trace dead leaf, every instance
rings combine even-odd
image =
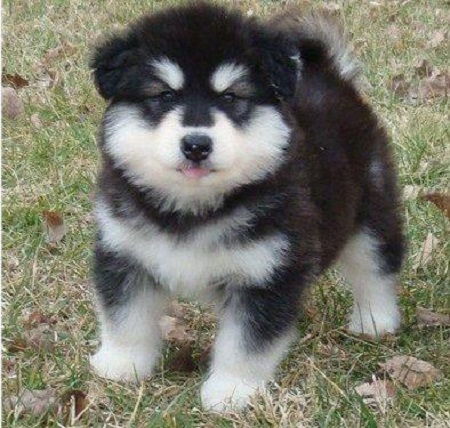
[[[436,48],[445,41],[447,37],[447,33],[441,30],[437,30],[432,34],[431,38],[428,43],[428,47],[431,48]]]
[[[31,115],[30,120],[30,121],[32,125],[35,129],[39,129],[42,128],[42,123],[38,114],[36,113],[35,113]]]
[[[6,411],[10,411],[14,410],[16,417],[26,414],[37,416],[41,416],[47,412],[47,411],[54,410],[56,406],[56,391],[52,388],[48,388],[43,390],[25,390],[18,396],[7,397],[4,401],[4,406]]]
[[[20,116],[24,113],[24,107],[23,103],[21,99],[18,95],[15,89],[11,87],[2,87],[2,91],[1,95],[2,101],[2,114],[9,118],[14,119]]]
[[[62,410],[70,422],[79,417],[88,407],[89,403],[89,399],[87,398],[87,394],[80,390],[70,390],[65,392],[61,398],[62,404]]]
[[[43,212],[45,226],[47,237],[48,242],[58,242],[62,240],[67,232],[67,227],[65,226],[63,218],[61,214],[57,212],[47,211]]]
[[[60,81],[60,73],[56,70],[45,68],[41,71],[41,72],[36,79],[36,83],[39,88],[43,89],[47,89],[56,87],[58,85]]]
[[[6,74],[2,74],[2,85],[8,85],[14,88],[15,89],[19,89],[25,87],[29,85],[29,81],[18,74],[10,74],[4,73]]]
[[[385,363],[379,363],[380,367],[388,373],[392,378],[401,382],[409,389],[414,389],[428,385],[433,382],[440,379],[442,376],[442,372],[429,363],[410,356],[403,356],[399,355],[392,358]]]
[[[448,194],[444,194],[436,192],[432,193],[426,194],[421,198],[427,201],[431,202],[438,208],[450,219],[450,195]]]
[[[429,232],[418,254],[416,255],[413,266],[413,269],[416,269],[429,263],[433,258],[433,252],[437,247],[440,241],[432,234],[434,233]]]
[[[69,42],[65,42],[60,45],[54,48],[47,51],[42,60],[43,62],[48,64],[64,54],[64,56],[70,56],[74,51],[75,50],[73,45]]]
[[[437,326],[450,326],[450,315],[444,314],[436,313],[428,309],[421,307],[417,307],[417,315],[418,325],[422,327]]]
[[[421,101],[425,101],[430,100],[441,97],[446,97],[450,91],[450,76],[448,72],[440,72],[421,80],[418,86],[411,89],[408,94],[411,99],[415,98]]]
[[[193,345],[189,342],[185,342],[182,346],[175,354],[169,362],[168,365],[169,370],[174,371],[185,373],[192,373],[197,369],[197,365],[193,358]]]
[[[29,348],[28,342],[25,339],[21,338],[16,338],[6,345],[8,352],[13,353],[21,352]]]
[[[328,357],[338,358],[340,359],[344,359],[346,358],[346,354],[344,350],[335,345],[330,344],[326,344],[319,342],[318,347],[318,351],[322,354]]]
[[[37,310],[32,312],[24,323],[25,328],[29,328],[40,324],[49,324],[53,323],[53,320],[49,317],[45,315],[41,312]]]
[[[183,322],[183,321],[177,318],[165,315],[161,319],[159,323],[160,328],[162,336],[165,340],[182,342],[191,341],[194,339],[188,331],[187,326]]]
[[[389,89],[394,92],[395,95],[399,96],[403,96],[407,94],[410,87],[410,83],[406,81],[406,79],[403,73],[402,73],[395,76],[390,80],[389,85]]]
[[[395,395],[396,392],[393,383],[387,380],[381,380],[373,376],[372,382],[367,382],[355,387],[355,390],[362,399],[365,404],[370,405],[376,405],[380,407],[384,407]]]
[[[433,67],[427,60],[422,58],[422,59],[417,60],[414,66],[415,73],[417,76],[422,78],[431,76],[433,72]]]

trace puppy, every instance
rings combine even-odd
[[[394,287],[401,266],[404,246],[394,166],[386,134],[356,88],[357,68],[340,29],[325,16],[284,17],[261,23],[224,8],[201,2],[144,16],[123,33],[112,37],[96,49],[92,63],[97,90],[108,103],[101,127],[99,146],[104,161],[99,175],[96,209],[98,232],[95,247],[95,279],[102,346],[90,361],[97,374],[111,379],[132,381],[150,376],[158,359],[161,343],[158,323],[170,295],[188,297],[218,304],[221,322],[214,346],[209,376],[200,390],[203,407],[220,411],[241,408],[270,379],[294,335],[303,290],[335,261],[353,288],[355,300],[348,327],[351,332],[376,336],[395,331],[401,321]]]

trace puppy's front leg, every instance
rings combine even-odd
[[[283,287],[277,288],[243,288],[232,290],[225,304],[216,341],[213,352],[212,363],[209,376],[201,389],[201,397],[204,408],[221,412],[233,409],[240,409],[250,402],[250,397],[263,388],[267,380],[271,378],[276,368],[288,346],[293,335],[294,325],[298,311],[298,289],[294,287]]]
[[[98,352],[92,356],[90,362],[97,374],[103,377],[115,380],[136,381],[150,375],[159,355],[161,342],[158,322],[166,307],[166,297],[149,278],[147,274],[130,260],[113,252],[106,250],[97,244],[95,259],[95,268],[96,292],[98,300],[98,310],[101,327],[101,346]]]

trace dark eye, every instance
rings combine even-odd
[[[158,97],[163,101],[163,102],[168,103],[175,101],[176,97],[175,93],[171,91],[167,90],[160,93]]]
[[[222,100],[227,103],[232,103],[235,101],[236,97],[236,95],[235,94],[231,92],[226,92],[228,93],[224,93],[220,96],[221,100]]]

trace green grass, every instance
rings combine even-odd
[[[87,357],[97,347],[97,328],[90,286],[91,246],[94,232],[90,214],[98,157],[95,138],[104,103],[95,92],[87,65],[89,50],[100,34],[120,28],[143,11],[176,2],[135,0],[92,2],[56,0],[31,2],[10,0],[3,3],[3,64],[8,73],[18,73],[30,80],[31,85],[18,91],[25,104],[25,115],[15,120],[3,118],[3,346],[3,398],[16,394],[25,389],[55,388],[59,397],[73,388],[87,393],[92,403],[79,420],[68,420],[67,414],[55,412],[34,416],[27,414],[19,418],[6,409],[3,413],[3,425],[13,427],[56,426],[209,427],[450,427],[450,327],[418,329],[415,307],[423,306],[442,313],[450,312],[450,268],[449,221],[432,205],[416,199],[406,201],[404,208],[409,242],[409,255],[401,281],[403,287],[400,296],[404,325],[395,337],[376,342],[348,335],[345,330],[346,317],[351,301],[338,276],[331,271],[310,294],[308,315],[298,325],[300,339],[283,362],[269,396],[261,398],[252,409],[239,414],[216,416],[202,412],[199,400],[199,386],[206,369],[186,374],[166,369],[177,352],[176,343],[167,347],[155,376],[139,387],[104,381],[90,373]],[[449,15],[448,2],[439,0],[383,1],[376,2],[349,0],[334,2],[353,39],[370,85],[368,97],[392,134],[402,184],[444,191],[450,188],[450,149],[448,125],[448,102],[444,99],[413,105],[393,95],[389,88],[389,79],[400,72],[414,79],[413,63],[422,57],[441,70],[448,66],[448,43],[432,49],[426,46],[433,32],[447,28]],[[411,355],[429,362],[443,371],[445,378],[424,388],[409,390],[398,384],[396,397],[385,409],[374,409],[364,404],[353,389],[379,371],[378,363],[398,354]],[[45,89],[36,86],[40,63],[46,51],[68,41],[75,47],[69,56],[61,55],[48,66],[60,75],[60,85]],[[29,341],[30,329],[26,323],[30,313],[36,311],[52,318],[42,345],[19,350],[11,346],[22,339]],[[62,212],[69,229],[64,242],[52,245],[46,243],[42,220],[43,209]],[[188,317],[190,328],[199,331],[194,353],[198,356],[211,340],[213,328],[193,305]],[[414,259],[429,231],[441,241],[432,261],[424,267],[413,269]],[[282,9],[287,2],[242,0],[239,6],[261,16]],[[30,116],[38,113],[44,127],[36,129],[30,124]],[[398,28],[397,37],[392,36],[392,25]]]

